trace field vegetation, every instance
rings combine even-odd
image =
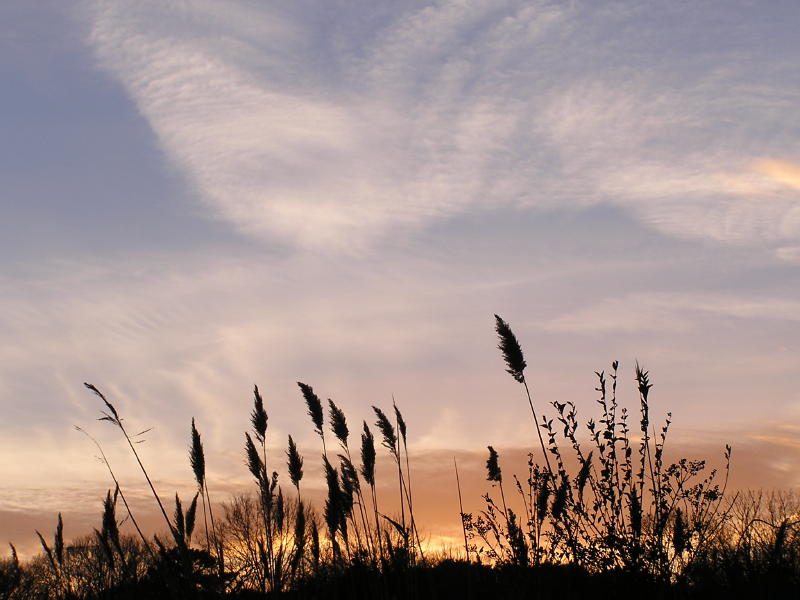
[[[492,445],[487,448],[487,490],[480,513],[461,513],[463,547],[458,551],[436,552],[424,546],[416,518],[406,423],[398,406],[374,407],[371,419],[354,427],[333,400],[323,401],[309,384],[297,384],[319,442],[328,495],[318,507],[305,497],[303,481],[306,464],[291,435],[280,457],[268,452],[268,415],[258,388],[254,388],[249,430],[243,437],[243,455],[253,481],[252,491],[220,502],[207,480],[202,434],[191,419],[188,458],[197,488],[192,497],[167,501],[159,495],[136,449],[137,438],[110,400],[93,384],[85,384],[104,407],[100,419],[115,428],[135,458],[163,521],[165,535],[145,535],[100,444],[85,432],[97,448],[109,474],[110,486],[98,526],[91,535],[65,542],[60,514],[52,537],[37,532],[43,552],[26,562],[19,561],[14,545],[0,563],[0,598],[7,600],[131,598],[584,598],[701,598],[712,597],[775,598],[800,597],[800,496],[791,491],[732,492],[727,486],[732,454],[730,446],[720,450],[720,468],[710,469],[704,460],[665,461],[671,414],[663,424],[650,422],[650,373],[636,364],[633,380],[640,400],[634,409],[620,405],[616,397],[620,371],[616,361],[607,372],[597,372],[597,415],[583,422],[572,402],[541,406],[534,398],[525,376],[526,362],[519,342],[507,323],[496,315],[495,326],[507,371],[520,385],[520,399],[531,411],[533,444],[525,474],[503,472],[502,458]],[[385,511],[376,492],[376,463],[379,451],[386,453],[392,462],[397,511]],[[278,464],[287,468],[288,481],[279,481]]]

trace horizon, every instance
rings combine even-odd
[[[737,488],[800,488],[800,180],[797,3],[710,2],[701,6],[563,2],[228,2],[223,13],[210,3],[94,1],[32,3],[15,0],[0,6],[0,64],[5,80],[0,112],[4,218],[0,222],[0,331],[5,342],[0,349],[0,540],[35,549],[35,529],[50,532],[60,511],[90,532],[109,484],[92,445],[73,425],[97,437],[132,491],[142,486],[113,429],[95,421],[101,407],[82,382],[99,387],[137,430],[153,427],[142,447],[163,499],[192,486],[186,449],[193,417],[206,443],[210,485],[231,492],[250,485],[242,447],[256,383],[269,413],[269,451],[280,457],[291,433],[316,478],[317,440],[295,382],[305,382],[344,409],[354,432],[375,406],[388,409],[395,398],[408,424],[412,472],[431,485],[450,471],[443,456],[463,456],[471,507],[480,504],[486,445],[517,458],[536,446],[524,396],[506,372],[497,345],[492,314],[508,320],[526,353],[531,390],[541,412],[552,416],[551,402],[575,401],[581,421],[596,415],[595,373],[619,359],[621,403],[636,408],[635,363],[652,373],[654,424],[673,412],[672,453],[694,452],[719,467],[725,443],[733,445],[732,477]],[[430,535],[460,527],[451,484],[422,508]]]

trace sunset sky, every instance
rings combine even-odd
[[[295,381],[303,381],[344,408],[353,429],[394,398],[404,413],[432,520],[452,518],[441,530],[458,524],[451,469],[453,453],[462,456],[473,509],[478,507],[487,444],[521,455],[535,436],[521,387],[505,373],[493,328],[495,312],[508,320],[524,347],[534,397],[546,414],[547,402],[573,400],[585,419],[596,414],[595,373],[620,360],[622,401],[636,407],[633,367],[637,360],[652,372],[655,416],[673,411],[675,448],[700,449],[717,465],[725,442],[732,444],[738,486],[800,486],[800,55],[800,5],[794,0],[764,2],[331,1],[6,1],[0,4],[0,203],[0,541],[26,543],[64,511],[68,535],[77,535],[96,522],[108,479],[91,443],[72,427],[78,424],[100,440],[130,487],[141,483],[112,428],[95,420],[101,407],[82,382],[103,389],[133,429],[153,427],[141,449],[165,497],[192,486],[186,451],[191,416],[204,436],[211,485],[222,499],[250,479],[241,454],[255,382],[264,393],[277,469],[290,433],[306,455],[308,485],[321,485],[318,444]]]

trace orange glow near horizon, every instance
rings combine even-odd
[[[772,159],[758,159],[754,164],[755,171],[778,182],[795,189],[800,190],[800,164],[794,163],[788,161]]]

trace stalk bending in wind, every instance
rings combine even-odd
[[[296,382],[300,388],[308,409],[308,413],[311,418],[315,428],[315,432],[319,435],[322,441],[323,449],[323,454],[327,456],[323,424],[324,415],[321,400],[316,394],[311,386],[301,382]]]
[[[132,523],[149,554],[154,557],[153,551],[149,543],[145,537],[138,524],[123,493],[115,474],[111,467],[105,454],[101,446],[98,441],[79,426],[73,426],[76,430],[82,433],[90,439],[95,445],[100,453],[101,461],[106,467],[114,482],[119,495],[122,500],[128,515]]]
[[[200,434],[196,427],[194,418],[192,418],[191,427],[190,463],[197,483],[203,509],[204,524],[206,540],[206,548],[209,549],[210,544],[206,511],[206,506],[210,518],[212,534],[211,534],[216,550],[221,571],[223,567],[223,554],[221,541],[217,535],[217,533],[210,496],[207,483],[204,452]]]
[[[348,442],[349,436],[349,430],[344,412],[329,398],[329,417],[331,429],[346,455],[339,455],[343,487],[351,493],[355,493],[361,520],[361,525],[364,531],[365,542],[370,552],[374,551],[374,546],[364,507],[364,500],[358,476],[357,470],[353,464]],[[361,550],[361,539],[358,524],[354,515],[350,514],[351,520],[355,531],[358,544]]]
[[[495,313],[496,329],[499,339],[498,347],[501,351],[507,366],[507,372],[518,382],[523,384],[524,386],[545,461],[555,489],[556,487],[555,476],[552,470],[539,425],[531,394],[523,371],[527,365],[519,343],[508,323]]]
[[[84,383],[85,387],[97,395],[105,404],[111,413],[110,414],[103,411],[103,416],[98,420],[107,421],[118,427],[124,436],[140,467],[164,518],[172,535],[177,539],[176,535],[177,533],[170,519],[167,514],[160,498],[157,493],[153,484],[133,444],[131,437],[127,432],[115,408],[95,386],[89,383]],[[137,436],[145,432],[140,432]]]

